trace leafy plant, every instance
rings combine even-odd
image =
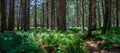
[[[9,31],[4,33],[0,33],[1,37],[0,35],[0,52],[7,53],[23,53],[21,52],[28,53],[45,53],[49,52],[62,53],[70,53],[71,49],[72,51],[72,53],[74,52],[77,53],[86,53],[87,51],[87,50],[84,46],[83,44],[84,42],[80,37],[76,36],[74,32],[73,33],[63,32],[65,33],[60,33],[60,32],[56,30],[42,29],[32,29],[26,32],[24,31]]]

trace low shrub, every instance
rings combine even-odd
[[[48,53],[46,52],[52,53],[50,52],[57,53],[87,53],[87,49],[85,48],[83,44],[84,42],[81,38],[77,36],[73,33],[68,34],[66,33],[61,33],[55,30],[52,30],[52,31],[48,29],[33,29],[26,32],[24,31],[11,31],[11,32],[9,31],[4,33],[0,33],[0,52],[5,53]]]

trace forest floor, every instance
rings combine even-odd
[[[27,53],[31,53],[29,52],[38,53],[88,53],[86,52],[91,53],[120,53],[120,30],[119,30],[112,28],[111,29],[109,32],[108,30],[106,34],[101,34],[101,29],[99,29],[95,31],[93,31],[93,35],[95,36],[87,37],[87,29],[86,29],[83,34],[80,30],[80,28],[68,28],[68,30],[62,33],[56,30],[43,29],[39,28],[41,29],[32,29],[28,31],[7,31],[4,33],[0,33],[1,37],[0,35],[0,53],[24,53],[22,52]],[[119,27],[118,29],[120,29]],[[81,47],[78,47],[79,46]]]
[[[100,41],[87,40],[86,39],[85,45],[86,44],[87,49],[88,48],[89,53],[120,53],[120,48],[118,48],[106,49],[102,48],[99,44]],[[112,44],[112,43],[111,42],[111,44]]]

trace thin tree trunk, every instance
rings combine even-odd
[[[108,24],[108,30],[110,30],[111,24],[111,0],[109,0],[109,13],[108,17],[109,15]]]
[[[18,7],[17,19],[17,30],[20,30],[20,4],[18,4],[17,9]],[[17,1],[20,2],[20,1],[21,0]]]
[[[105,5],[104,0],[102,0],[101,5],[102,3],[102,12],[103,18],[102,16],[103,20],[102,24],[104,23],[104,19],[105,11],[104,3]],[[102,25],[102,26],[103,26],[104,25]]]
[[[28,0],[21,0],[22,6],[21,16],[22,20],[21,18],[22,24],[22,30],[23,28],[26,32],[29,28],[29,25],[28,27],[29,23],[29,5],[30,1]]]
[[[51,29],[54,29],[55,27],[55,5],[54,0],[51,0]]]
[[[25,14],[26,18],[25,19],[27,20],[25,21],[26,23],[26,29],[24,30],[29,30],[29,24],[30,12],[30,0],[26,0],[26,10],[25,8],[26,12],[26,16]]]
[[[45,18],[44,13],[45,15],[44,10],[44,2],[42,5],[42,14],[43,16],[41,20],[41,26],[44,27],[44,16]]]
[[[81,20],[80,18],[81,22],[81,31],[84,32],[84,0],[80,0],[80,7],[81,5],[80,10]]]
[[[80,25],[80,24],[79,20],[80,22],[79,14],[79,0],[77,0],[76,3],[76,12],[77,16],[76,14],[77,19],[76,17],[77,25],[78,28]]]
[[[7,29],[6,20],[6,15],[7,17],[6,12],[6,1],[4,0],[0,0],[1,4],[1,32],[3,32]]]
[[[92,30],[95,30],[96,28],[96,0],[93,0],[92,7],[93,8],[92,11],[93,12],[91,16],[92,16]]]
[[[27,24],[26,19],[27,21],[26,12],[26,7],[27,9],[26,4],[26,0],[23,0],[23,9],[22,7],[23,14],[22,12],[23,18],[22,16],[23,20],[22,18],[23,24],[22,22],[23,28],[26,32],[27,30],[27,26],[26,22]]]
[[[46,20],[47,24],[46,22],[46,27],[49,28],[49,20],[48,9],[49,11],[48,6],[49,8],[48,4],[48,0],[46,0],[46,9],[45,7],[46,11],[45,9],[46,15]]]
[[[70,4],[71,4],[70,0],[68,0],[68,4],[67,2],[68,6],[68,19],[69,17],[68,26],[71,27],[72,26],[72,22],[70,9]]]
[[[23,13],[22,15],[23,11],[23,1],[25,0],[20,0],[20,16],[21,26],[21,30],[23,30]]]
[[[14,0],[10,0],[9,9],[9,13],[8,26],[8,30],[11,30],[9,31],[14,30],[15,19],[14,16]]]
[[[37,2],[36,4],[37,0],[34,1],[35,5],[35,10],[34,14],[35,12],[34,21],[34,27],[37,28],[37,17],[36,19],[37,13]]]
[[[93,12],[92,14],[93,10],[93,6],[94,0],[89,0],[89,22],[88,26],[89,24],[88,29],[88,37],[92,36],[92,20],[93,14],[92,16]]]
[[[100,7],[100,1],[98,0],[98,22],[100,29],[101,27],[101,13],[100,9],[101,5]]]
[[[28,15],[27,24],[28,25],[27,28],[29,31],[30,27],[30,0],[28,0],[28,4],[27,2],[28,7],[27,9],[28,11],[27,17]]]
[[[108,21],[110,8],[110,1],[109,0],[105,0],[105,9],[104,20],[102,32],[102,34],[105,34],[106,32],[106,30],[108,26]]]
[[[116,1],[116,25],[118,28],[119,24],[119,9],[118,5],[119,1],[117,0]]]

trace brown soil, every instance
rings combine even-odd
[[[120,53],[120,48],[114,48],[107,50],[103,49],[102,47],[102,50],[99,44],[100,41],[96,41],[88,40],[85,42],[85,44],[88,49],[89,53]]]

